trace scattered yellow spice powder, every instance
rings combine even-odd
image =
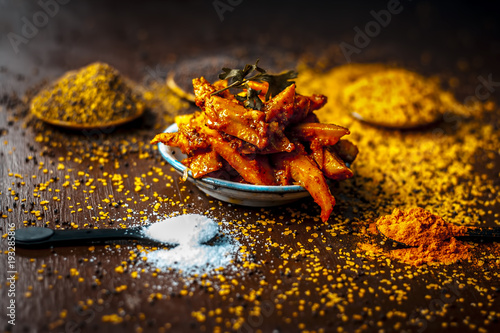
[[[472,172],[477,164],[485,165],[495,159],[488,151],[497,151],[500,144],[499,137],[495,133],[495,124],[489,120],[499,109],[493,97],[484,105],[480,102],[475,103],[473,108],[467,105],[467,114],[460,113],[450,117],[443,117],[442,121],[422,130],[404,131],[390,130],[380,127],[372,126],[354,119],[344,107],[337,102],[342,91],[352,78],[359,78],[366,73],[387,70],[388,66],[372,64],[349,64],[321,72],[302,65],[297,69],[300,73],[297,79],[298,93],[306,95],[322,93],[328,97],[328,103],[316,113],[321,122],[332,123],[340,123],[349,128],[359,149],[360,153],[352,167],[356,177],[349,181],[339,183],[339,189],[347,198],[344,204],[339,202],[338,209],[342,211],[350,211],[353,201],[361,214],[363,221],[375,220],[381,215],[391,213],[394,207],[405,209],[417,206],[430,210],[450,223],[474,225],[480,224],[488,213],[477,200],[470,200],[470,193],[492,193],[487,205],[498,205],[498,187],[494,183],[495,178],[485,178],[480,173]],[[473,88],[469,94],[475,94]]]

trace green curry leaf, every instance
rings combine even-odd
[[[255,64],[252,65],[248,64],[242,69],[223,68],[219,76],[220,80],[228,80],[228,86],[213,93],[210,95],[214,95],[231,88],[247,89],[247,96],[242,96],[236,95],[236,98],[240,101],[244,102],[245,107],[254,109],[261,110],[263,104],[259,97],[259,91],[249,88],[247,83],[250,81],[263,82],[267,82],[269,86],[265,99],[267,101],[281,92],[287,87],[295,83],[291,80],[298,76],[297,72],[292,70],[279,74],[269,74],[263,69],[257,66],[259,61],[258,59]]]

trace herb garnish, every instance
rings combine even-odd
[[[292,70],[277,75],[269,74],[263,69],[257,66],[259,61],[258,59],[254,65],[247,64],[243,69],[238,69],[222,68],[223,72],[219,75],[219,79],[229,81],[229,85],[225,88],[218,90],[210,95],[214,95],[231,88],[238,88],[247,90],[246,96],[236,95],[236,98],[240,101],[244,102],[245,107],[254,109],[261,110],[263,103],[259,97],[261,91],[253,89],[248,86],[248,81],[264,82],[268,82],[269,87],[265,97],[265,101],[278,94],[286,88],[295,82],[290,80],[298,77],[298,73]],[[253,75],[247,78],[248,75],[253,73]]]
[[[257,110],[261,110],[263,103],[259,97],[261,90],[257,90],[253,89],[250,87],[248,87],[246,96],[237,95],[235,96],[238,101],[243,102],[245,107]]]

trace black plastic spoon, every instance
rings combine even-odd
[[[500,227],[464,227],[461,231],[453,236],[457,239],[464,241],[483,242],[496,242],[500,241]],[[405,243],[391,238],[386,236],[383,232],[380,231],[377,224],[376,228],[378,232],[383,236],[388,239],[398,244],[410,247],[414,245],[405,244]]]
[[[15,236],[16,246],[24,248],[44,248],[60,246],[73,246],[106,243],[111,241],[128,240],[135,240],[159,243],[153,239],[148,238],[144,231],[144,226],[121,229],[86,229],[64,230],[53,230],[48,228],[38,227],[28,227],[15,230]]]

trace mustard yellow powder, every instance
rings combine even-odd
[[[80,126],[96,126],[113,122],[118,122],[124,119],[133,118],[143,113],[145,104],[140,93],[136,92],[131,84],[125,80],[117,70],[105,63],[94,63],[77,71],[68,72],[47,89],[41,91],[33,100],[31,106],[31,112],[36,116],[51,123]]]

